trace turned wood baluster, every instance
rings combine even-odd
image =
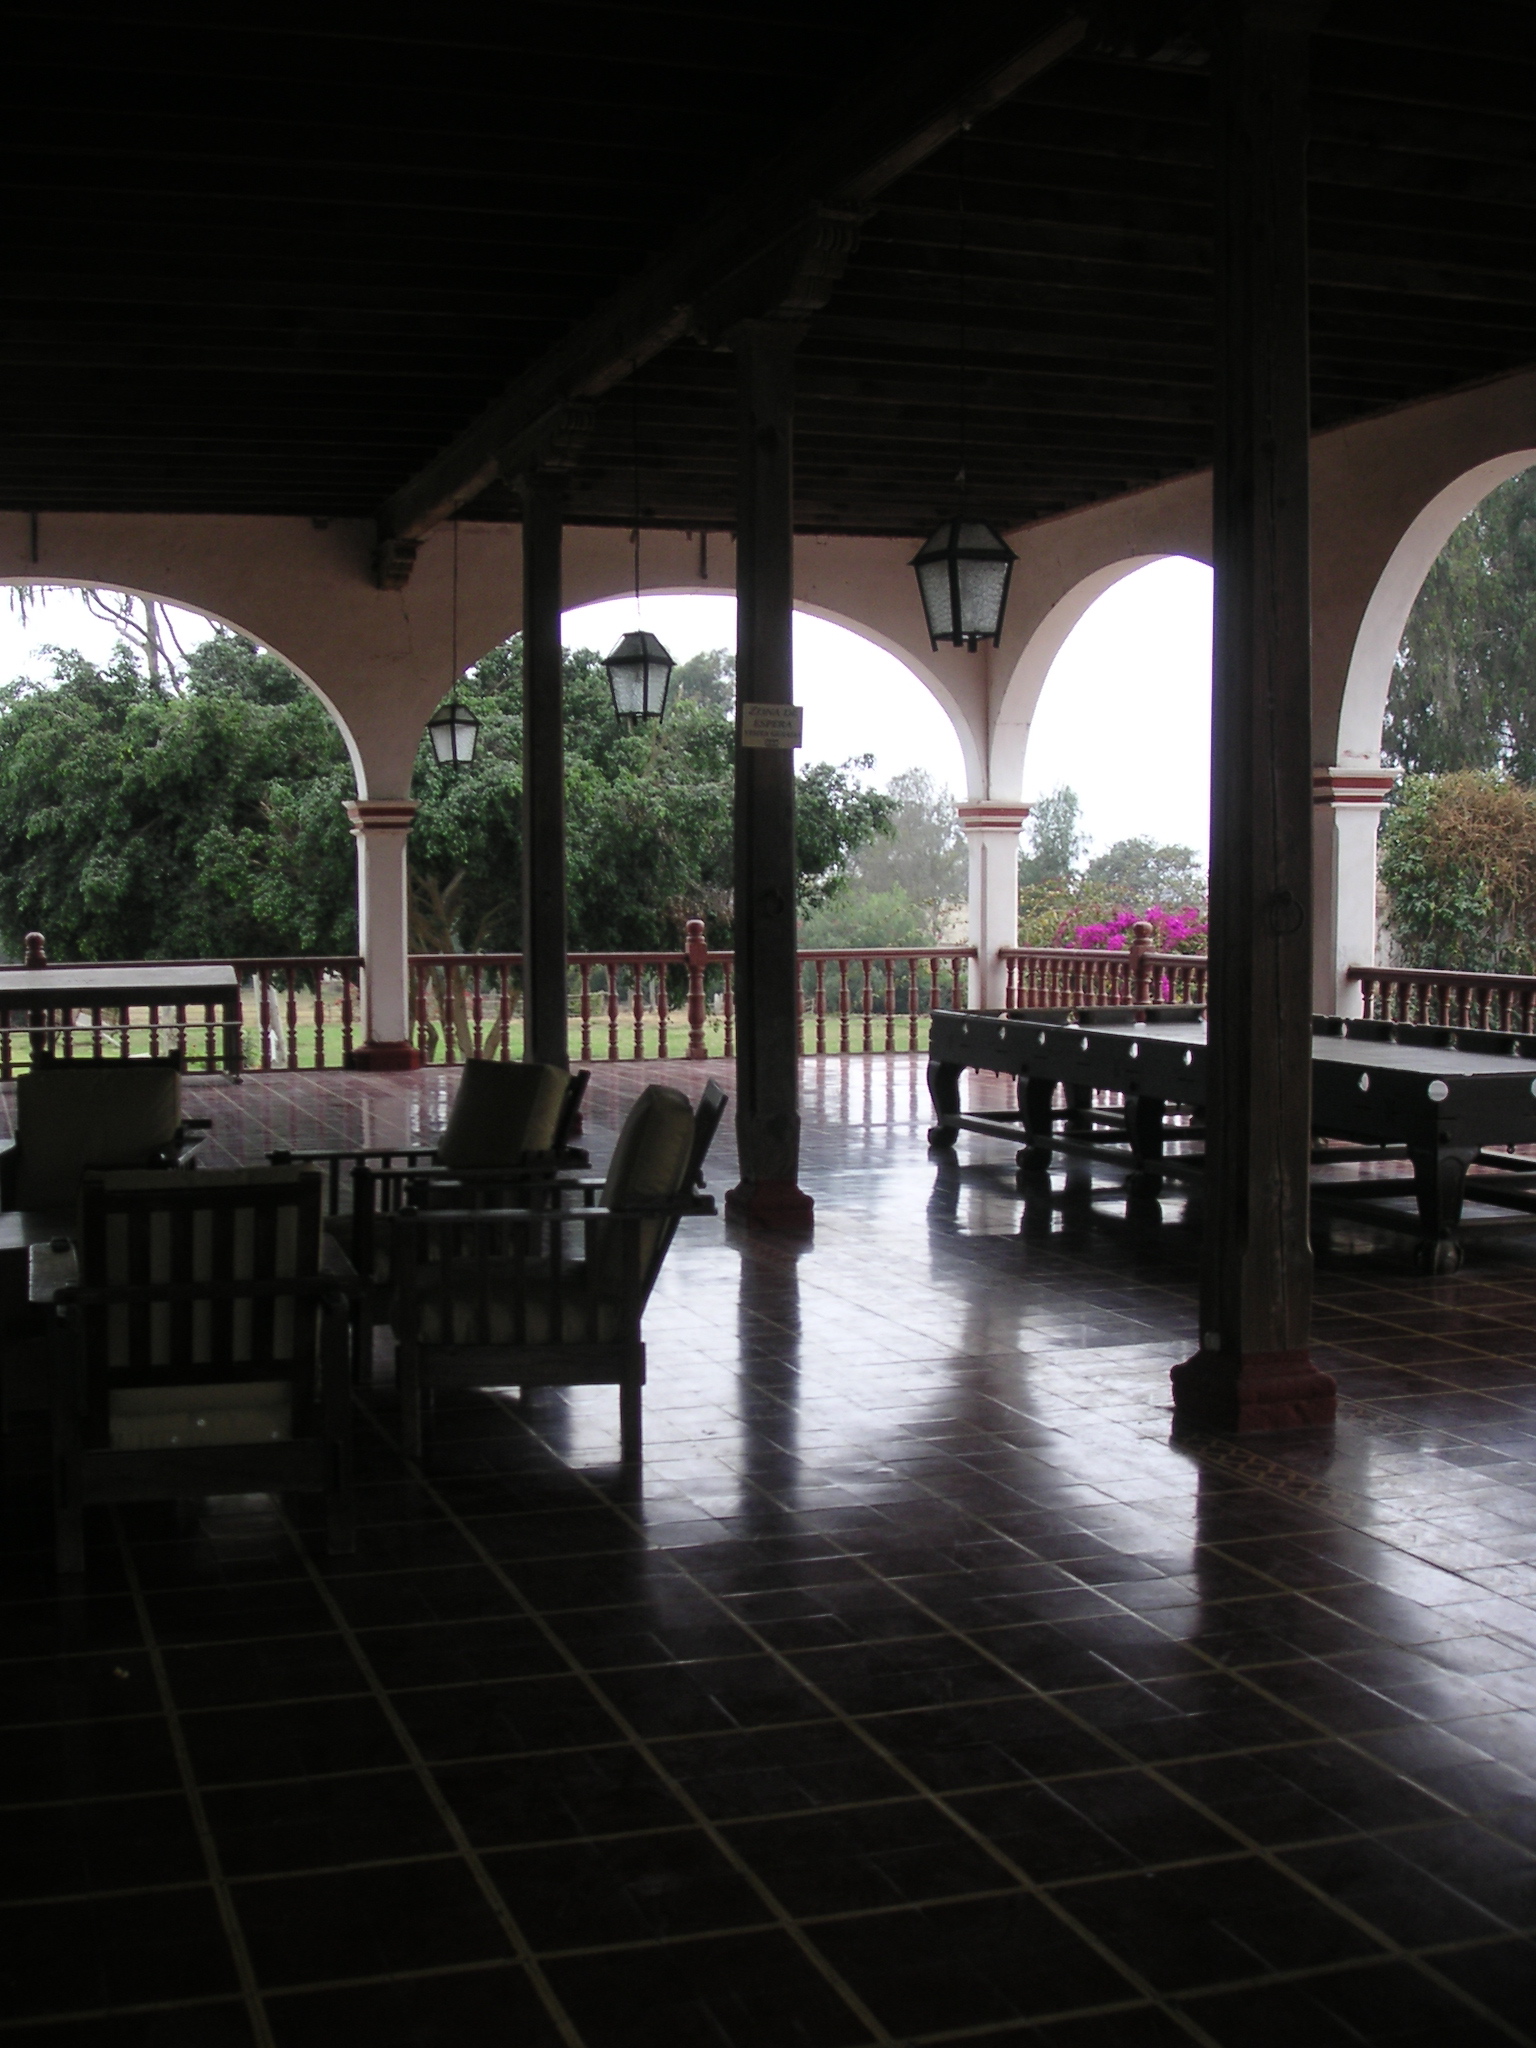
[[[430,1026],[428,1000],[428,970],[422,963],[415,963],[413,967],[415,1007],[418,1051],[424,1063],[429,1061],[431,1048]]]
[[[314,982],[314,1021],[315,1051],[314,1064],[317,1069],[324,1069],[327,1063],[325,1041],[326,1020],[324,994],[324,969],[316,966]]]
[[[895,1050],[895,1011],[894,1007],[895,991],[894,963],[889,957],[881,963],[884,975],[884,986],[882,1002],[885,1027],[885,1051],[892,1054]]]
[[[454,978],[456,971],[452,964],[446,962],[442,968],[441,1024],[443,1032],[444,1064],[450,1065],[455,1064],[456,1044],[455,1019],[457,989]]]
[[[483,1057],[483,1019],[482,964],[477,958],[470,968],[471,980],[470,1030],[473,1057]]]
[[[873,1050],[872,974],[869,960],[865,959],[860,963],[863,978],[861,996],[862,1028],[862,1051],[867,1054]]]
[[[669,1015],[666,966],[662,964],[656,968],[657,990],[657,1058],[664,1060],[669,1057],[667,1031]]]
[[[826,1050],[826,1010],[825,961],[819,958],[814,963],[815,984],[814,989],[815,1047],[818,1056],[824,1055]]]
[[[915,958],[908,961],[908,1044],[907,1049],[910,1053],[917,1051],[918,1023],[918,997],[919,963]],[[932,1006],[931,991],[937,981],[937,962],[930,960],[930,1010]]]
[[[618,974],[616,961],[609,959],[603,963],[606,977],[606,1014],[608,1031],[607,1060],[616,1062],[619,1057],[619,1015]]]
[[[839,1027],[839,1053],[846,1054],[850,1051],[851,1012],[849,970],[849,962],[844,958],[838,961],[839,978],[838,1001]]]
[[[583,961],[579,967],[579,992],[578,1003],[580,1023],[580,1057],[583,1062],[591,1061],[591,964]]]
[[[724,1057],[734,1058],[735,1041],[734,1020],[735,1015],[734,994],[734,961],[728,959],[724,964],[723,979]]]
[[[633,1059],[641,1062],[645,1058],[643,1033],[644,1013],[644,998],[643,975],[640,963],[636,961],[632,965]]]
[[[353,987],[352,970],[344,965],[341,971],[341,1019],[343,1062],[344,1067],[353,1049]]]

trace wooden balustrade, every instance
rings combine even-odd
[[[248,1072],[341,1067],[361,1035],[360,956],[297,956],[284,958],[236,958],[230,961],[241,983],[241,1018]],[[220,1063],[219,1033],[225,1027],[210,1006],[190,1015],[185,1005],[135,1005],[129,1012],[98,1007],[74,1008],[56,1040],[62,1058],[153,1056],[180,1050],[185,1064],[215,1069]],[[0,1012],[0,1079],[10,1079],[31,1063],[28,1013]],[[165,960],[148,965],[195,967],[208,964],[197,960]],[[121,968],[147,964],[107,960],[90,964]]]
[[[1205,1005],[1208,996],[1208,955],[1161,953],[1153,949],[1151,925],[1137,924],[1129,946],[1119,950],[1027,947],[1001,949],[1007,969],[1005,1007],[1010,1010],[1088,1007],[1145,1006],[1153,1004]]]
[[[1466,1029],[1491,1029],[1526,1034],[1536,1032],[1536,976],[1403,967],[1351,966],[1347,978],[1361,987],[1363,1016],[1377,1020]]]

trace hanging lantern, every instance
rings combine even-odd
[[[467,765],[473,760],[478,736],[478,721],[454,698],[434,715],[427,728],[438,765],[456,767]]]
[[[623,634],[605,660],[615,712],[620,720],[663,719],[671,676],[675,663],[661,641],[649,631],[639,630]]]
[[[981,639],[998,646],[1015,553],[989,523],[962,517],[944,522],[909,564],[915,570],[933,648],[946,641],[974,653]]]

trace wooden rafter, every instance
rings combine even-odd
[[[538,460],[543,438],[561,432],[569,402],[596,399],[678,338],[780,303],[797,313],[812,310],[835,281],[837,246],[851,247],[851,228],[891,183],[1078,46],[1087,21],[1073,7],[1037,6],[1014,16],[1009,38],[946,57],[930,45],[821,125],[815,136],[767,167],[647,274],[629,286],[516,380],[453,442],[388,499],[378,514],[380,580],[403,582],[421,535],[497,480]]]

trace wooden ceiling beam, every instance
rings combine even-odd
[[[398,576],[400,560],[431,527],[474,497],[507,468],[508,448],[523,451],[554,427],[569,401],[595,399],[694,326],[700,302],[739,284],[751,287],[785,255],[793,265],[804,235],[830,220],[852,224],[872,207],[890,184],[1074,49],[1086,33],[1086,18],[1075,7],[1047,4],[999,9],[984,38],[961,42],[955,56],[941,39],[907,55],[883,78],[821,121],[813,135],[773,162],[681,242],[669,256],[621,292],[507,388],[467,430],[389,498],[378,514],[379,535]]]

